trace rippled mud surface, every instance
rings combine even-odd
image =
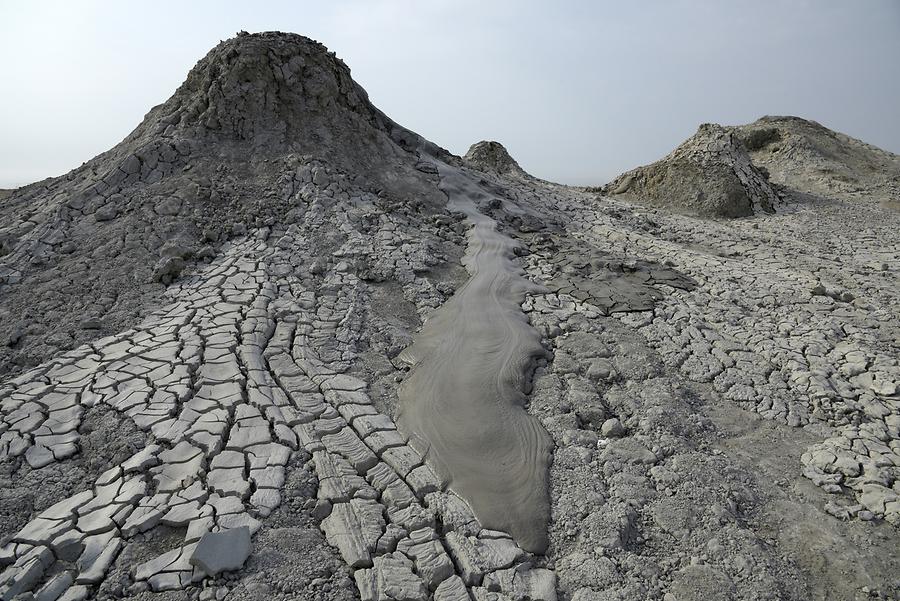
[[[517,242],[497,230],[495,220],[479,212],[475,204],[487,194],[457,169],[440,164],[441,189],[448,195],[450,209],[464,213],[472,226],[463,263],[472,276],[449,300],[429,317],[412,345],[400,356],[415,367],[400,389],[402,427],[428,450],[426,456],[449,483],[449,487],[467,500],[484,527],[507,531],[528,551],[542,552],[546,549],[549,508],[547,478],[552,441],[540,422],[524,410],[529,375],[535,358],[545,353],[537,333],[520,307],[526,293],[540,291],[540,287],[528,280],[512,258]]]

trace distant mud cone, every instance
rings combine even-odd
[[[754,166],[742,144],[730,129],[714,124],[702,124],[695,134],[661,161],[629,171],[620,176],[603,188],[602,193],[612,196],[622,196],[630,200],[670,208],[676,211],[707,217],[737,217],[750,216],[757,212],[773,212],[778,195],[763,173]]]
[[[771,181],[790,190],[833,198],[873,198],[885,201],[900,201],[900,156],[883,150],[842,133],[830,129],[814,121],[792,116],[765,116],[752,123],[732,128],[747,150],[754,164],[767,170],[771,175]]]
[[[530,177],[510,155],[503,145],[495,141],[480,141],[471,146],[463,158],[464,162],[477,169],[504,175],[517,175]]]

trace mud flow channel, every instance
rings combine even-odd
[[[400,357],[414,367],[400,388],[400,425],[410,437],[426,449],[428,461],[449,483],[450,488],[468,501],[483,527],[509,532],[524,549],[538,553],[546,551],[549,514],[548,472],[553,441],[538,420],[525,411],[526,391],[534,360],[546,352],[540,344],[540,334],[531,326],[521,306],[526,294],[543,290],[526,278],[523,270],[513,260],[517,242],[498,231],[496,221],[478,211],[476,202],[490,196],[458,169],[437,161],[443,190],[447,195],[450,210],[464,214],[471,226],[463,263],[471,277],[446,303],[431,314],[409,348]]]

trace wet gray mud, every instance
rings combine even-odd
[[[442,189],[447,194],[450,209],[464,214],[471,225],[463,264],[472,276],[444,305],[431,314],[412,344],[400,357],[414,367],[400,388],[400,424],[407,434],[426,449],[426,458],[447,481],[450,488],[467,500],[484,527],[509,532],[525,550],[541,553],[547,549],[549,510],[548,474],[552,445],[551,439],[539,421],[525,411],[526,393],[535,358],[545,354],[539,334],[530,324],[521,306],[526,294],[543,290],[525,277],[524,270],[512,260],[518,242],[498,231],[494,220],[478,211],[477,202],[489,196],[458,169],[438,163]]]

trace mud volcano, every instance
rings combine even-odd
[[[451,210],[463,213],[472,226],[463,263],[472,276],[449,301],[430,316],[413,343],[400,357],[415,367],[398,392],[401,400],[400,426],[427,448],[426,457],[449,483],[449,487],[468,501],[484,527],[509,532],[525,550],[541,553],[546,550],[549,509],[547,477],[552,441],[540,422],[523,410],[528,377],[534,359],[544,353],[539,333],[531,327],[520,306],[526,293],[541,291],[511,259],[517,242],[497,231],[495,221],[477,210],[475,202],[487,195],[458,169],[439,163],[442,190],[448,195]]]

